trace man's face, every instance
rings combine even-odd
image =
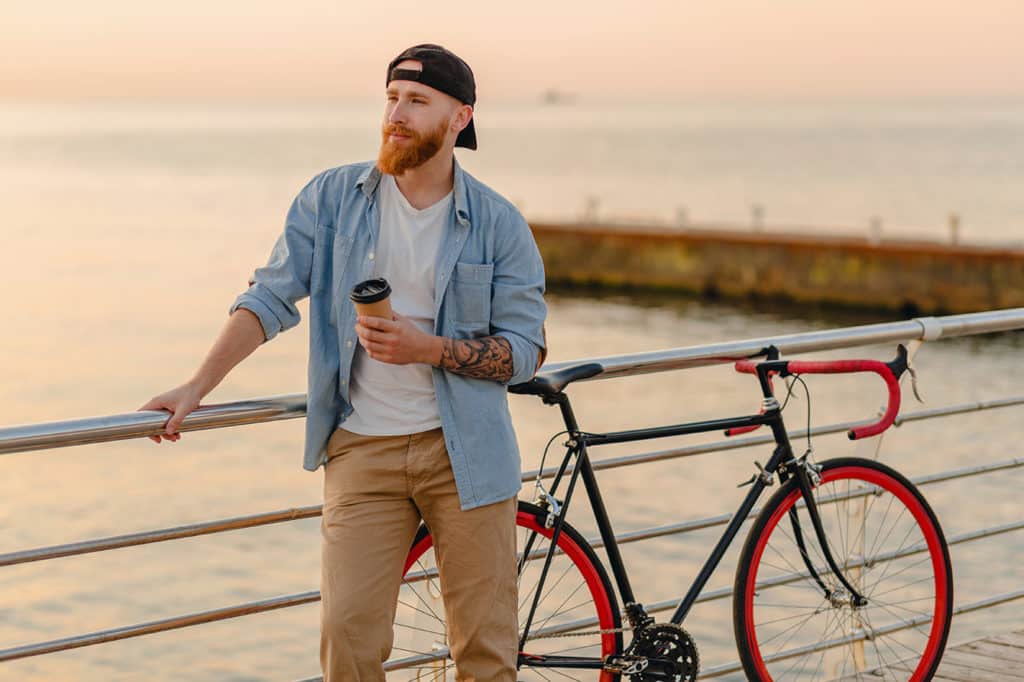
[[[458,133],[452,127],[461,103],[448,95],[430,87],[414,81],[394,80],[387,86],[381,146],[377,165],[382,172],[399,176],[405,171],[420,166],[432,158],[445,146],[454,147],[454,139]],[[413,60],[407,60],[397,64],[398,68],[420,70],[422,64]]]

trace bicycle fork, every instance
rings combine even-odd
[[[849,605],[856,608],[864,606],[868,603],[866,598],[853,587],[837,564],[833,556],[823,528],[817,503],[813,496],[813,489],[817,484],[817,467],[805,458],[794,463],[795,475],[809,515],[815,535],[827,564],[849,595],[848,599],[836,591],[829,588],[819,574],[809,555],[795,504],[788,512],[797,545],[804,563],[812,577],[822,590],[825,597],[834,606]]]

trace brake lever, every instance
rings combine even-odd
[[[904,370],[910,373],[912,390],[915,397],[921,404],[925,403],[918,390],[916,369],[911,365],[909,354],[907,348],[902,344],[898,344],[897,349],[897,358],[887,364],[898,382]]]
[[[918,389],[917,378],[917,374],[915,369],[908,363],[907,370],[909,372],[911,379],[911,385],[914,396],[918,402],[924,404],[925,402],[919,393]]]

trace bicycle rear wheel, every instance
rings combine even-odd
[[[820,483],[813,491],[832,556],[851,585],[868,600],[865,606],[855,606],[824,558],[796,480],[792,478],[773,495],[755,520],[740,557],[734,591],[734,622],[737,646],[749,680],[794,680],[875,679],[924,681],[930,679],[941,658],[951,623],[953,586],[948,547],[933,511],[913,484],[891,468],[869,459],[843,458],[823,462]],[[829,592],[828,596],[807,568],[811,565]],[[797,540],[801,535],[808,556],[805,563]]]
[[[611,584],[599,559],[583,537],[568,524],[564,524],[544,585],[525,651],[520,653],[521,668],[517,679],[524,682],[560,679],[617,682],[619,676],[596,669],[531,667],[531,663],[539,663],[546,657],[584,657],[597,660],[622,651],[621,617]],[[384,665],[389,680],[455,680],[455,665],[448,652],[447,629],[431,536],[425,526],[421,526],[406,561],[405,578],[400,592],[394,630],[395,637],[391,659]],[[537,506],[519,501],[517,518],[517,549],[521,554],[531,535],[535,536],[530,549],[530,556],[519,576],[519,615],[521,631],[533,600],[553,531],[543,527],[544,512]]]

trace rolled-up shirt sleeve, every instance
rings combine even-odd
[[[228,314],[232,314],[240,307],[244,307],[257,316],[263,328],[266,343],[280,333],[299,324],[301,317],[295,303],[309,296],[313,248],[317,217],[319,176],[312,179],[296,196],[287,214],[283,231],[276,240],[266,264],[256,269],[249,281],[249,288],[238,296],[230,306]]]
[[[545,346],[543,327],[547,312],[544,296],[545,277],[542,259],[528,224],[518,211],[510,208],[506,218],[496,229],[494,271],[491,305],[491,334],[507,339],[511,346],[513,362],[513,375],[507,383],[512,385],[529,381],[536,372],[538,355]]]

